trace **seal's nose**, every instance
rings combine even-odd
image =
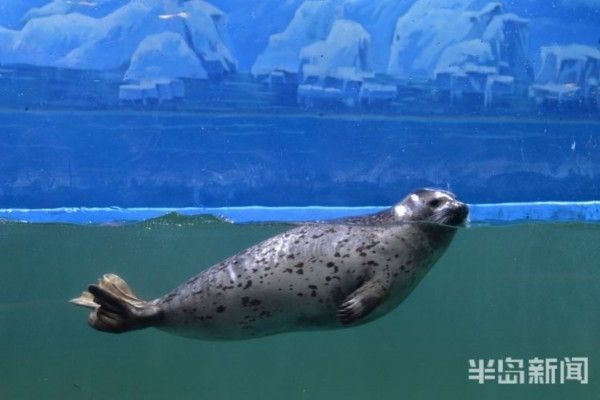
[[[452,216],[448,219],[448,224],[453,225],[461,225],[466,221],[469,214],[469,207],[464,203],[455,199],[452,203]]]
[[[469,210],[468,205],[457,200],[456,199],[453,203],[454,207],[454,216],[452,220],[453,225],[458,225],[464,223],[467,218],[469,213]]]

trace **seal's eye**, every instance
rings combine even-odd
[[[433,207],[431,208],[436,208],[441,204],[441,200],[439,199],[433,199],[428,202],[428,206]]]

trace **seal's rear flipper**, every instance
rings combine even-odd
[[[162,314],[157,306],[152,303],[141,300],[137,297],[123,279],[113,274],[106,274],[99,280],[98,284],[89,286],[87,291],[82,293],[80,297],[71,300],[70,302],[93,310],[89,316],[88,322],[94,328],[105,332],[120,333],[131,330],[140,329],[155,325],[162,319]]]

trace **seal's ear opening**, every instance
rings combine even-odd
[[[403,204],[402,203],[398,203],[393,209],[395,218],[400,220],[404,220],[410,218],[411,214],[410,210]]]

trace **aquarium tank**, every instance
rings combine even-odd
[[[25,0],[0,2],[0,399],[516,399],[598,399],[600,385],[600,0]]]

